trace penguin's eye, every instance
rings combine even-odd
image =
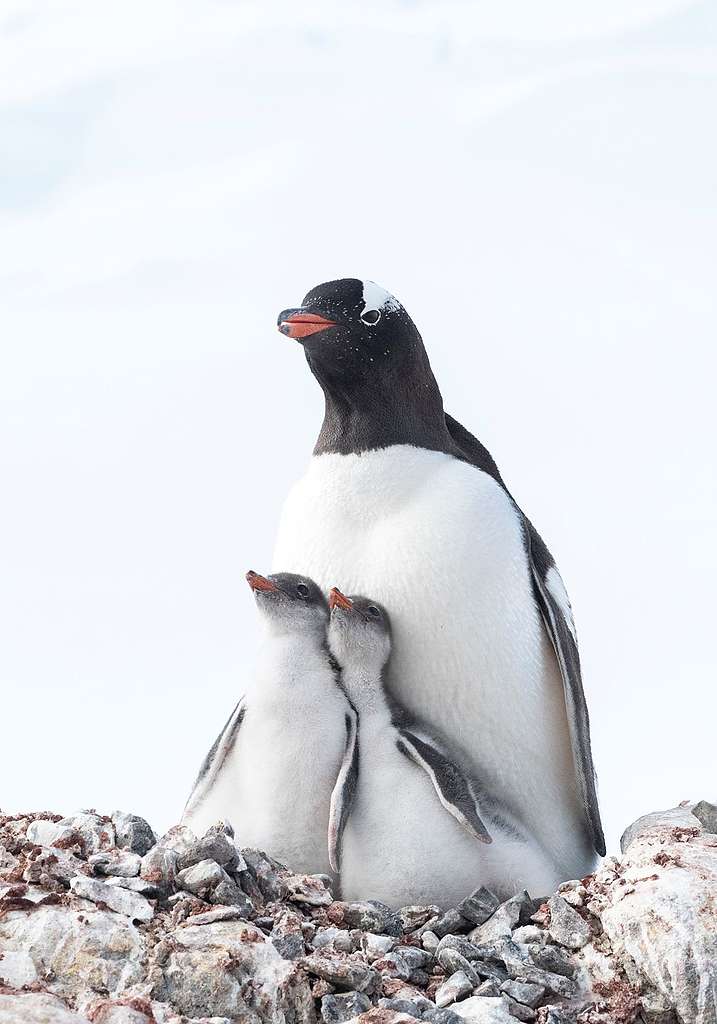
[[[309,588],[305,584],[301,583],[296,586],[296,592],[299,597],[304,598],[308,596],[309,592]]]
[[[367,607],[368,614],[375,618],[380,618],[380,611],[375,605],[371,605]]]
[[[361,321],[366,325],[373,326],[379,322],[381,317],[381,311],[377,309],[370,309],[363,312],[360,317]]]

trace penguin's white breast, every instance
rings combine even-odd
[[[335,584],[345,593],[361,593],[385,604],[392,619],[394,644],[389,676],[392,691],[407,707],[459,742],[499,791],[523,787],[527,803],[531,798],[525,778],[525,758],[545,761],[541,782],[546,792],[559,791],[570,760],[562,690],[552,654],[548,649],[534,599],[519,517],[507,494],[489,475],[446,454],[403,445],[356,455],[323,454],[313,459],[308,471],[289,494],[284,508],[274,558],[274,569],[308,574],[326,589]]]

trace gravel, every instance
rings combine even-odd
[[[413,1020],[441,1024],[504,1024],[516,1020],[548,1024],[613,1024],[638,1018],[666,1024],[679,1005],[681,1019],[717,1024],[709,999],[717,1006],[717,922],[713,899],[717,860],[710,805],[703,802],[688,810],[644,818],[621,862],[609,857],[592,877],[566,882],[542,901],[523,891],[504,901],[481,886],[443,914],[434,905],[393,908],[374,900],[343,902],[334,898],[328,877],[293,872],[263,852],[242,846],[230,827],[218,823],[202,837],[179,825],[158,839],[143,818],[122,812],[0,817],[0,1021],[17,1024],[43,1019],[70,1024],[221,1024],[242,1020],[256,1024],[409,1024]],[[695,825],[674,825],[688,814]],[[665,976],[675,988],[664,992]]]

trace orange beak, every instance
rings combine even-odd
[[[353,607],[353,602],[348,598],[337,588],[334,587],[330,589],[328,601],[330,609],[339,608],[345,610],[351,610]]]
[[[336,325],[336,323],[316,314],[305,312],[300,309],[282,311],[278,319],[278,328],[281,333],[294,339],[301,339]]]
[[[252,591],[269,592],[274,592],[278,591],[278,587],[269,579],[251,570],[246,573],[246,579]]]

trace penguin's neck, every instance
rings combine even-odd
[[[378,369],[365,376],[344,380],[329,375],[310,361],[311,369],[322,388],[325,398],[325,410],[323,422],[314,450],[315,455],[327,453],[351,454],[402,444],[408,444],[436,451],[453,451],[454,445],[446,424],[441,394],[426,357],[415,365],[391,372]]]
[[[341,684],[344,691],[360,716],[385,713],[390,716],[388,705],[384,692],[380,672],[373,667],[363,666],[349,666],[341,669]]]
[[[263,699],[272,699],[280,694],[283,699],[299,696],[300,691],[319,690],[334,683],[334,672],[331,667],[324,638],[319,634],[274,633],[267,636],[259,650],[252,690]]]

